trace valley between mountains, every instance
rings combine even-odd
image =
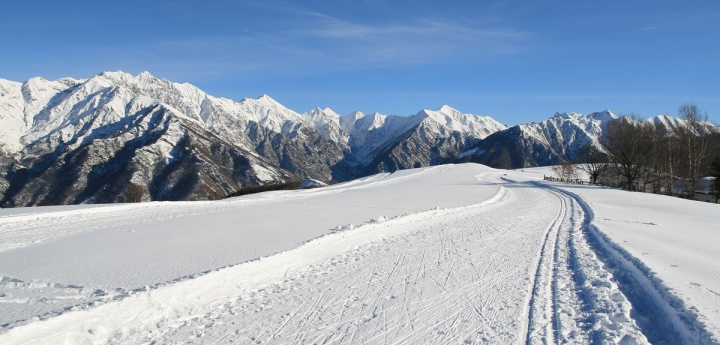
[[[247,344],[395,343],[534,344],[716,344],[720,342],[720,262],[720,220],[716,205],[656,195],[591,186],[543,182],[549,168],[502,170],[471,163],[454,164],[382,173],[331,186],[307,190],[269,192],[215,201],[64,206],[4,209],[0,215],[0,344],[238,343]]]

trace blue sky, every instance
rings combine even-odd
[[[212,95],[238,100],[267,94],[293,110],[304,112],[316,107],[329,107],[341,114],[357,111],[407,115],[447,104],[466,113],[488,115],[506,124],[540,121],[558,111],[587,113],[608,108],[619,114],[633,112],[644,117],[667,113],[675,116],[679,105],[693,101],[716,122],[720,122],[720,1],[362,1],[74,1],[25,1],[6,2],[0,12],[0,78],[21,81],[36,76],[52,79],[68,76],[83,79],[107,70],[121,70],[135,74],[147,70],[157,77],[194,84]]]

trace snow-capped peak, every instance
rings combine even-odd
[[[142,71],[144,72],[140,72],[137,77],[140,79],[154,79],[155,77],[148,71]]]
[[[605,111],[589,113],[588,114],[576,113],[575,112],[565,113],[556,112],[553,117],[570,120],[577,122],[587,122],[592,121],[607,122],[618,118],[610,109],[606,109]]]
[[[429,119],[439,124],[448,129],[459,132],[470,134],[478,138],[482,139],[493,133],[505,129],[506,127],[493,119],[489,117],[470,114],[465,114],[453,108],[448,105],[444,105],[436,111],[428,110],[423,110],[414,116],[416,121],[420,122]]]
[[[601,112],[595,113],[594,118],[596,119],[604,122],[613,120],[618,118],[610,109],[606,109],[606,110]]]
[[[281,104],[274,99],[269,96],[270,95],[264,94],[262,95],[256,99],[259,102],[264,103],[271,106],[282,106]]]
[[[380,114],[376,112],[372,114],[365,114],[359,111],[354,112],[340,117],[340,124],[343,130],[349,134],[354,135],[359,132],[377,129],[383,127],[388,116]]]
[[[4,146],[6,150],[13,152],[18,151],[23,148],[20,142],[20,138],[28,126],[25,117],[23,109],[25,103],[22,90],[23,84],[7,80],[0,79],[0,123],[3,123],[0,127],[0,149]]]
[[[340,121],[340,116],[329,108],[322,109],[318,107],[308,112],[302,114],[301,116],[305,122],[315,129],[326,138],[333,141],[344,144],[347,144],[349,137],[347,133],[341,128]]]
[[[304,122],[301,115],[287,108],[267,95],[262,95],[256,99],[250,98],[246,98],[237,103],[242,109],[242,113],[254,121],[278,133],[289,134],[293,132],[295,128]]]

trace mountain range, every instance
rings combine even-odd
[[[446,105],[437,110],[423,110],[411,116],[353,113],[341,116],[329,109],[316,109],[301,114],[285,107],[267,95],[235,101],[211,96],[193,85],[176,83],[143,72],[135,76],[120,71],[102,73],[84,80],[65,78],[52,81],[37,77],[21,83],[0,79],[0,203],[0,207],[158,200],[203,200],[220,198],[245,187],[307,178],[344,181],[372,174],[453,162],[476,162],[499,168],[516,168],[557,164],[560,160],[572,160],[583,145],[600,145],[599,141],[607,122],[618,117],[608,110],[590,114],[558,113],[543,122],[507,127],[489,117],[462,113]],[[680,120],[665,116],[652,120],[675,127]]]

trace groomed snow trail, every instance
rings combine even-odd
[[[478,205],[411,215],[330,235],[293,250],[262,260],[224,269],[184,282],[162,287],[85,311],[70,312],[48,320],[18,327],[0,336],[2,343],[85,341],[105,343],[249,343],[266,344],[333,343],[402,343],[495,343],[499,344],[610,343],[641,344],[647,342],[630,316],[630,306],[584,239],[585,214],[574,199],[562,193],[528,184],[510,183],[492,201]],[[274,272],[277,278],[262,280],[264,272]],[[283,262],[306,262],[310,263],[282,266]]]
[[[656,278],[650,269],[620,246],[612,241],[595,226],[591,222],[594,211],[578,194],[536,182],[534,184],[545,188],[550,187],[554,192],[571,197],[585,213],[585,231],[590,240],[589,244],[602,260],[604,269],[609,270],[613,275],[613,287],[623,292],[623,296],[632,304],[633,314],[637,324],[647,338],[654,344],[719,344],[717,337],[710,332],[700,319],[696,308],[687,308],[680,299],[672,294],[672,289],[665,286],[663,282]]]
[[[509,185],[507,195],[497,204],[448,215],[436,220],[428,219],[395,236],[358,246],[341,255],[308,267],[306,271],[287,274],[283,281],[239,297],[201,316],[180,321],[168,328],[163,326],[136,340],[175,343],[253,342],[261,343],[520,343],[535,344],[608,342],[630,344],[647,343],[630,316],[631,307],[585,241],[583,229],[585,215],[575,200],[561,193],[525,185]]]

